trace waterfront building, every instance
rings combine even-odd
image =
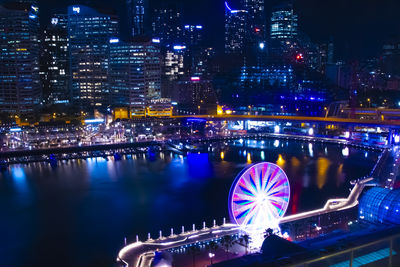
[[[67,33],[68,23],[68,18],[67,14],[55,14],[51,19],[51,24],[44,30],[44,34],[41,45],[41,72],[43,88],[43,96],[44,104],[68,104],[70,101],[69,80],[70,82],[69,66],[68,31]]]
[[[16,114],[32,113],[40,106],[41,96],[41,90],[39,60],[40,56],[39,39],[39,9],[35,2],[29,1],[21,2],[8,2],[0,7],[0,112]]]
[[[170,47],[176,44],[177,41],[182,40],[182,30],[181,13],[180,9],[178,5],[170,4],[165,4],[160,7],[154,9],[153,22],[152,21],[153,36],[154,36],[160,39],[160,43],[164,46],[168,46]]]
[[[109,75],[111,95],[111,105],[114,107],[129,107],[133,116],[140,116],[144,115],[146,106],[153,100],[161,98],[161,58],[159,45],[150,40],[142,39],[135,39],[123,42],[115,39],[111,39],[110,50]]]
[[[69,49],[71,80],[70,84],[73,103],[83,109],[105,109],[110,103],[110,90],[108,84],[108,60],[109,54],[110,38],[118,36],[118,25],[117,16],[110,11],[103,12],[83,5],[68,6],[68,21]]]
[[[174,86],[172,94],[172,100],[178,103],[179,109],[187,111],[196,113],[216,111],[217,105],[217,101],[215,92],[213,87],[212,80],[204,79],[200,77],[185,77],[174,83]]]
[[[128,14],[127,17],[129,31],[132,36],[142,36],[149,33],[148,31],[149,21],[149,0],[126,0],[126,5]]]
[[[146,116],[149,117],[171,117],[173,113],[173,108],[171,103],[171,99],[167,98],[160,98],[156,99],[152,99],[148,104],[146,111]]]
[[[243,9],[238,10],[231,8],[228,2],[225,2],[225,54],[243,54],[245,51],[246,38],[247,26],[247,21],[248,11]]]

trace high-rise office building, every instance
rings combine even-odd
[[[243,54],[245,49],[246,42],[247,22],[248,11],[243,9],[239,10],[234,9],[229,6],[228,2],[225,2],[225,53],[230,54]]]
[[[266,30],[266,26],[265,7],[264,0],[241,0],[244,11],[245,9],[248,13],[247,18],[247,41],[251,49],[252,46],[253,48],[265,41]]]
[[[69,84],[70,78],[69,73],[69,60],[68,37],[68,18],[67,14],[55,14],[51,19],[50,25],[45,29],[43,39],[42,37],[41,50],[42,55],[41,64],[41,70],[43,89],[43,98],[45,104],[68,104],[70,101],[70,92]]]
[[[110,53],[109,72],[112,106],[117,107],[129,107],[133,116],[143,116],[145,112],[145,108],[152,100],[161,98],[161,58],[159,45],[151,41],[145,40],[134,40],[126,42],[114,41],[110,46]]]
[[[149,4],[148,0],[128,0],[126,1],[127,7],[128,17],[128,25],[131,36],[142,36],[146,34],[149,34],[148,30],[149,22]]]
[[[282,61],[287,61],[291,62],[296,59],[298,47],[298,16],[294,12],[292,4],[286,2],[275,7],[272,13],[271,18],[271,25],[269,47],[268,46],[270,57],[280,62]]]
[[[40,49],[39,46],[39,20],[38,16],[39,10],[38,5],[25,2],[9,2],[0,7],[0,112],[17,114],[32,113],[35,109],[39,107],[41,98],[41,90],[39,68]]]
[[[185,25],[183,28],[183,42],[189,49],[194,48],[198,48],[201,44],[203,37],[203,26],[201,25]]]
[[[271,39],[288,40],[294,39],[297,36],[298,18],[297,14],[294,13],[293,6],[290,4],[282,4],[284,5],[277,6],[273,12],[271,18],[271,28],[270,37]]]
[[[70,84],[73,103],[84,109],[105,109],[110,103],[110,90],[108,85],[109,49],[110,43],[118,39],[111,39],[118,35],[118,24],[116,15],[104,13],[86,6],[78,5],[68,7],[68,24],[69,46],[70,62],[71,84]]]
[[[161,7],[154,9],[154,15],[152,25],[153,31],[153,35],[159,38],[163,46],[171,46],[176,45],[176,42],[182,40],[182,26],[181,17],[182,17],[180,9],[178,5],[172,4],[166,4]]]

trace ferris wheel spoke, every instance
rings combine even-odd
[[[261,163],[252,166],[241,174],[241,176],[237,178],[232,186],[230,204],[230,212],[232,219],[240,225],[262,227],[275,226],[276,224],[286,211],[288,206],[290,194],[290,190],[288,178],[282,169],[277,165],[270,163]]]

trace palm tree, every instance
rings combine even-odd
[[[229,249],[233,246],[234,242],[234,238],[230,235],[228,235],[221,238],[221,243],[223,247],[224,247],[227,254],[227,259],[229,259]]]
[[[248,253],[248,247],[251,239],[249,235],[245,234],[246,235],[241,236],[238,241],[237,243],[245,247],[245,255],[249,254]]]
[[[195,267],[195,259],[196,255],[200,252],[200,248],[196,245],[192,245],[194,246],[190,246],[188,250],[188,252],[193,258],[193,267]]]

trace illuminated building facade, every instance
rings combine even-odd
[[[110,90],[108,86],[108,62],[110,38],[118,36],[118,24],[116,15],[105,14],[91,8],[80,5],[78,6],[70,6],[68,9],[68,26],[71,81],[70,85],[73,103],[83,109],[95,109],[93,108],[104,109],[109,105],[110,99]]]
[[[248,11],[244,10],[235,10],[230,7],[228,2],[225,2],[225,54],[242,54],[245,52],[246,38],[247,21]]]
[[[270,42],[269,47],[270,53],[272,57],[281,60],[291,61],[296,56],[298,45],[298,39],[297,41],[298,33],[298,16],[294,13],[293,6],[290,4],[285,3],[276,7],[272,13],[271,18]]]
[[[153,31],[153,35],[159,38],[163,46],[173,46],[177,41],[182,39],[182,33],[181,12],[177,5],[170,5],[166,4],[161,7],[155,9],[154,12],[152,25]]]
[[[45,29],[42,41],[42,69],[41,73],[42,77],[44,104],[68,104],[70,101],[69,80],[70,82],[69,69],[69,59],[68,38],[68,34],[67,30],[68,26],[68,16],[65,14],[56,14],[51,19],[51,24]]]
[[[161,95],[161,64],[160,49],[158,45],[150,41],[138,40],[126,42],[118,41],[113,41],[110,47],[110,53],[109,72],[112,106],[117,107],[130,107],[133,116],[141,116],[144,114],[146,105],[153,99],[159,99]]]
[[[172,100],[178,103],[180,109],[191,111],[197,113],[214,110],[217,106],[216,101],[217,103],[215,92],[212,83],[212,81],[198,77],[192,77],[188,78],[183,78],[175,83],[173,92],[172,96]]]
[[[271,21],[271,26],[270,39],[276,39],[287,40],[294,39],[297,35],[298,20],[298,16],[294,12],[292,5],[288,5],[280,6],[276,8],[276,10],[272,12]]]
[[[134,36],[142,36],[146,34],[147,32],[148,21],[149,15],[149,4],[148,0],[127,0],[126,3],[128,15],[128,26],[130,30],[131,35]]]
[[[183,28],[183,41],[186,46],[190,48],[192,48],[199,47],[202,41],[203,37],[203,26],[201,25],[185,25]]]
[[[265,43],[266,26],[265,7],[264,0],[242,0],[242,5],[244,10],[248,11],[247,18],[247,40],[249,48],[253,49],[257,49],[260,43]]]
[[[39,59],[40,55],[39,40],[39,20],[38,16],[39,10],[37,5],[26,2],[12,2],[0,6],[0,108],[3,112],[16,114],[31,113],[40,105],[41,95],[41,87],[39,69]]]

